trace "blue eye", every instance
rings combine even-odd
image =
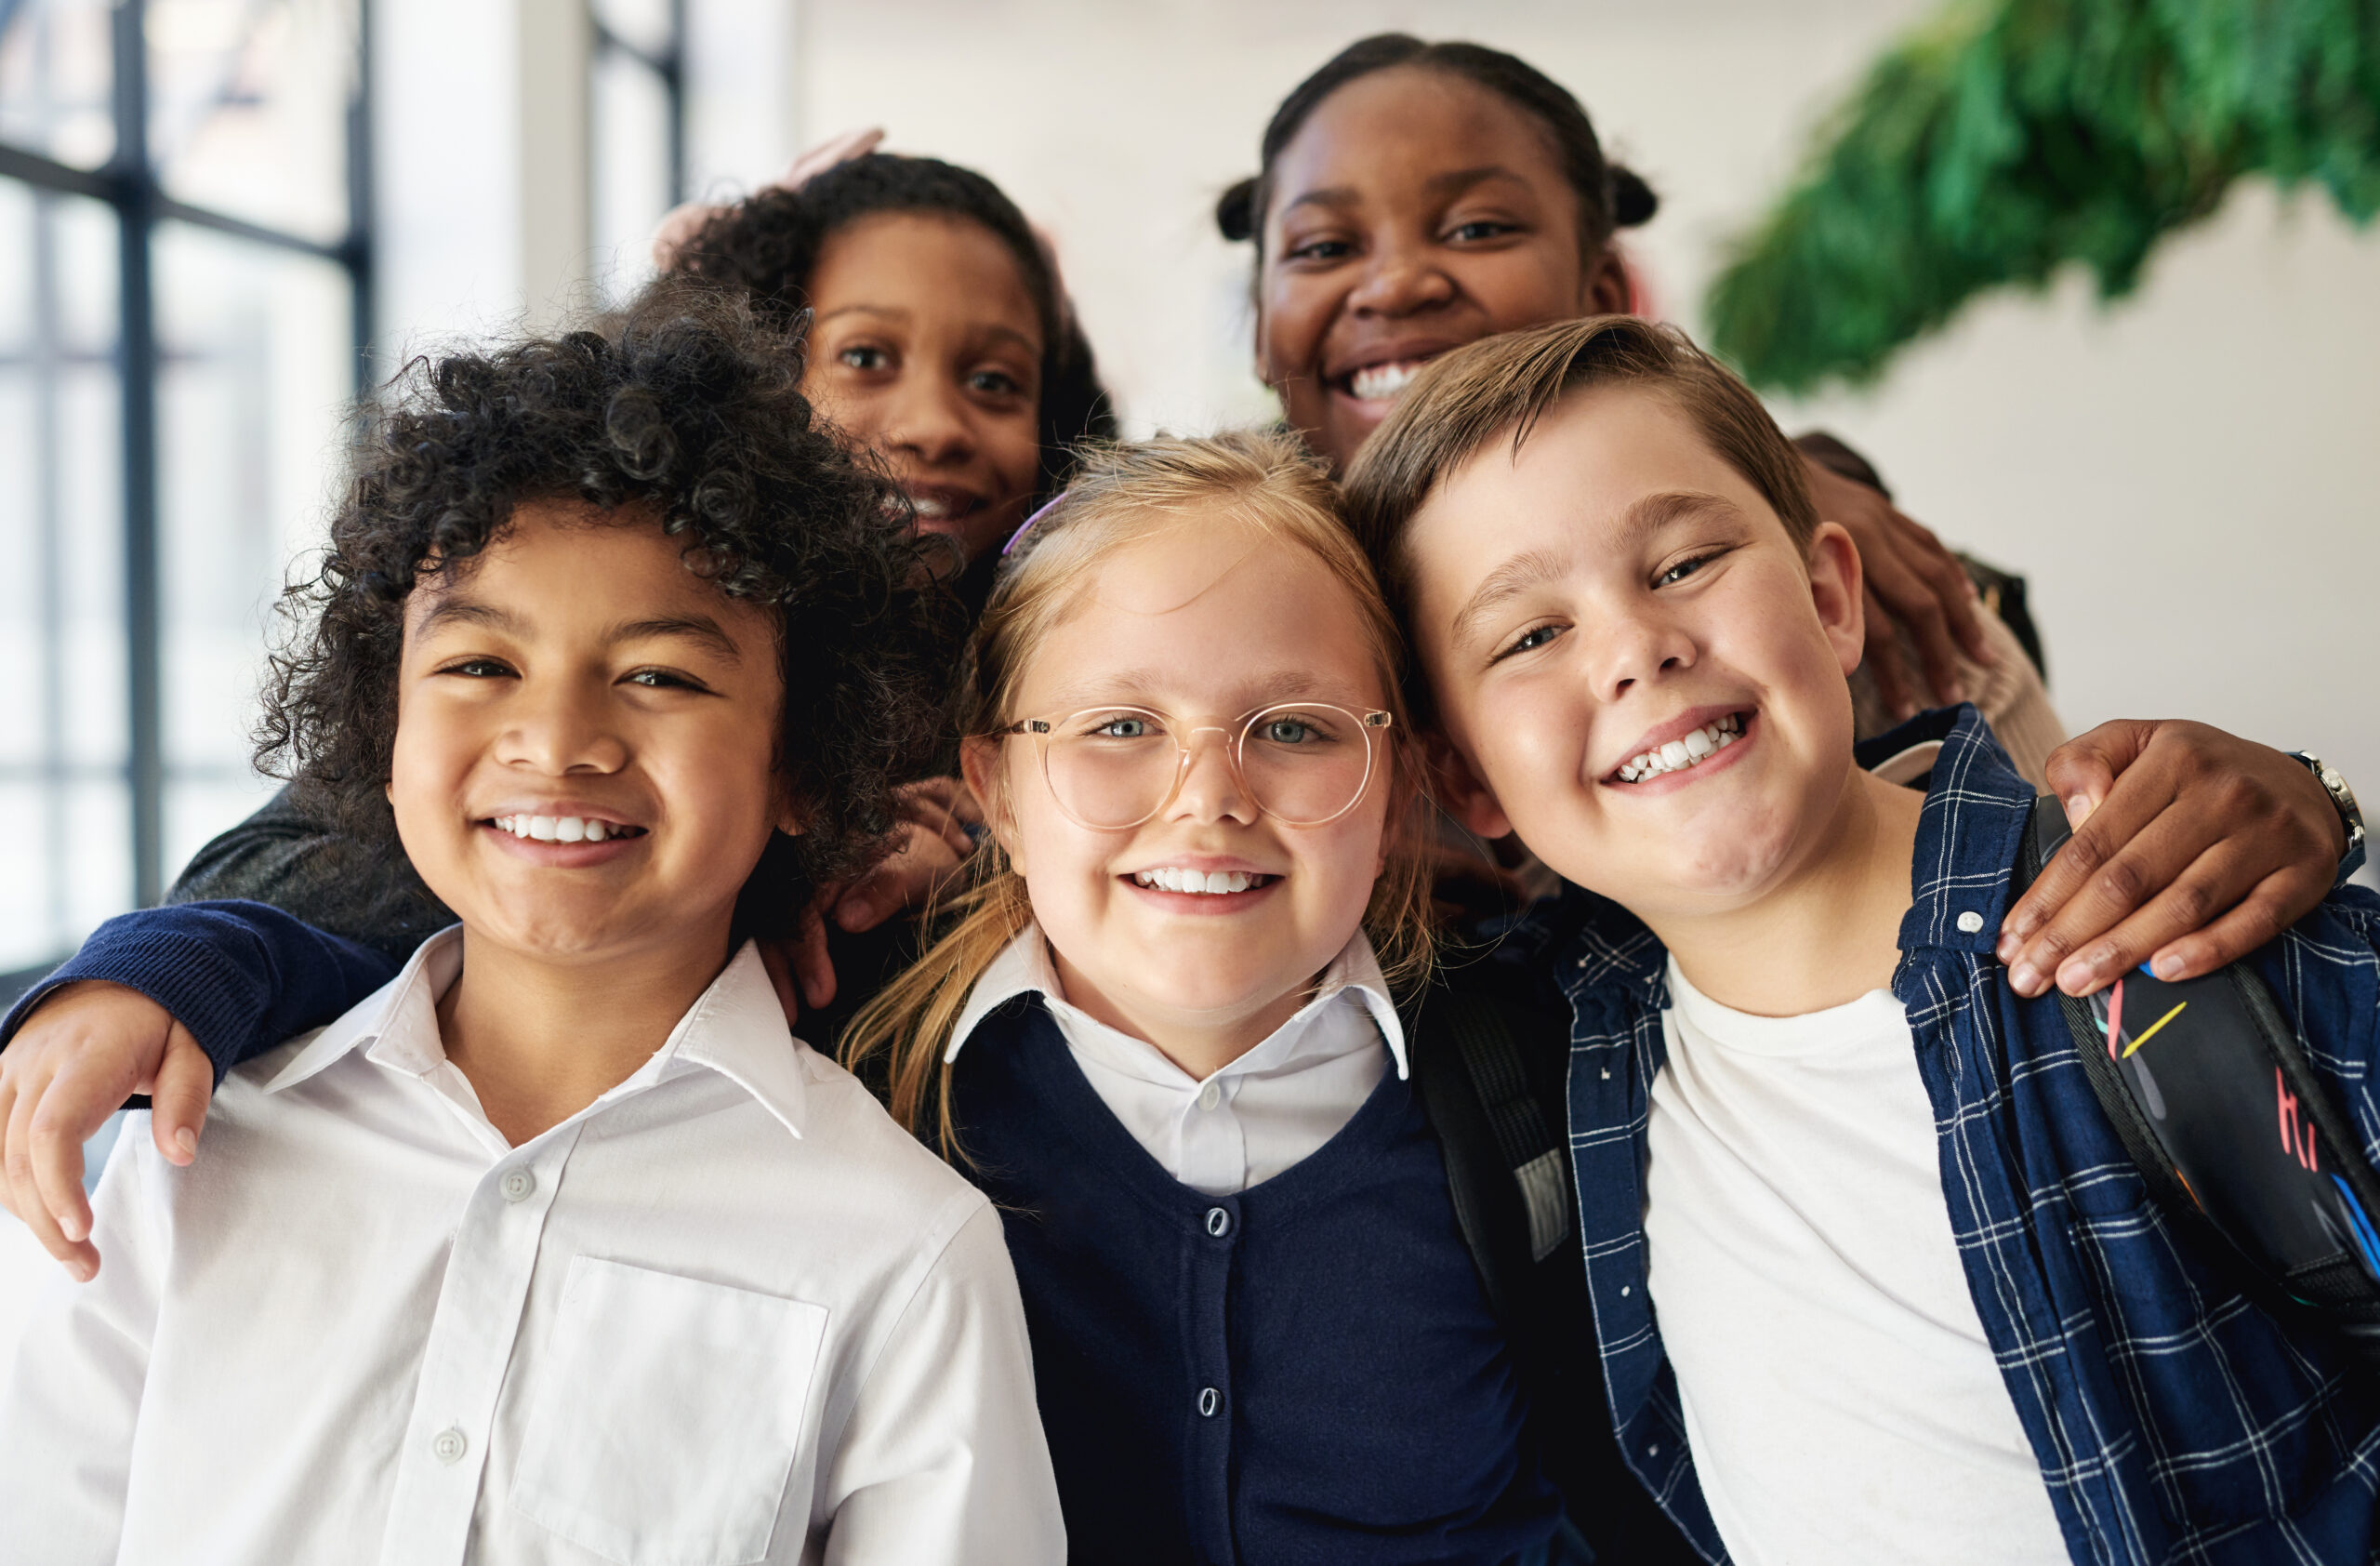
[[[1565,628],[1552,623],[1533,628],[1522,634],[1497,655],[1498,659],[1534,650],[1551,644],[1562,634]]]
[[[1147,720],[1131,716],[1119,716],[1099,723],[1091,731],[1093,735],[1102,737],[1129,739],[1145,737],[1148,732]]]

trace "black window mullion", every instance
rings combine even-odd
[[[145,31],[146,0],[118,0],[112,16],[113,98],[120,229],[119,372],[122,401],[124,565],[127,682],[127,776],[130,799],[135,906],[147,907],[162,901],[164,779],[157,471],[157,344],[152,252],[158,192],[147,146],[148,76]]]

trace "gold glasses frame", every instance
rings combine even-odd
[[[1289,827],[1316,828],[1343,816],[1362,801],[1379,760],[1374,737],[1389,729],[1394,716],[1384,709],[1359,712],[1328,702],[1282,702],[1254,710],[1230,725],[1199,725],[1177,731],[1170,715],[1159,710],[1124,704],[1102,705],[1079,710],[1060,720],[1025,719],[997,731],[998,737],[1030,736],[1037,743],[1044,781],[1061,813],[1075,824],[1092,830],[1117,831],[1134,829],[1161,813],[1177,797],[1189,770],[1192,744],[1202,733],[1225,737],[1224,752],[1232,778],[1261,812]],[[1176,748],[1177,757],[1171,780],[1156,804],[1137,819],[1120,824],[1096,823],[1083,819],[1068,803],[1049,769],[1052,737],[1061,728],[1072,731],[1079,721],[1094,715],[1139,716],[1156,720]],[[1328,816],[1310,820],[1295,820],[1270,810],[1249,781],[1242,761],[1248,735],[1266,717],[1279,712],[1333,712],[1346,719],[1365,742],[1365,774],[1345,804]]]

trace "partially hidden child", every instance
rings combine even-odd
[[[805,883],[866,865],[893,823],[892,788],[932,754],[956,619],[885,480],[855,465],[813,419],[787,339],[715,289],[673,284],[571,334],[426,363],[369,435],[318,577],[298,594],[311,621],[274,666],[264,745],[313,805],[414,869],[458,920],[348,1014],[231,1071],[215,1099],[205,1163],[173,1167],[134,1115],[94,1202],[108,1268],[36,1310],[0,1410],[0,1560],[43,1565],[148,1560],[1058,1561],[1065,1553],[1013,1273],[991,1204],[895,1125],[850,1075],[792,1038],[751,940],[785,925]]]
[[[1544,975],[1572,1009],[1568,1125],[1593,1315],[1615,1428],[1626,1462],[1709,1559],[1742,1562],[2366,1562],[2373,1555],[2380,1479],[2380,1397],[2339,1344],[2261,1307],[2209,1247],[2159,1209],[2087,1083],[2056,998],[2021,999],[1993,954],[2034,795],[1970,706],[1934,712],[1856,752],[1849,676],[1862,650],[1860,563],[1843,529],[1817,519],[1796,455],[1744,385],[1671,329],[1616,316],[1541,328],[1460,350],[1425,369],[1350,474],[1349,510],[1410,627],[1448,806],[1485,836],[1513,831],[1580,889],[1514,933],[1505,954]],[[2345,885],[2252,958],[2369,1155],[2380,1145],[2380,896]],[[2338,835],[2356,859],[2351,803]]]

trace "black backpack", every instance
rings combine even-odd
[[[2144,965],[2088,1000],[2058,997],[2069,1030],[2093,1092],[2164,1213],[2223,1258],[2248,1295],[2278,1317],[2331,1335],[2368,1368],[2380,1370],[2380,1238],[2370,1214],[2380,1212],[2380,1188],[2352,1127],[2313,1071],[2294,1030],[2258,975],[2242,962],[2176,984],[2158,979]],[[2045,796],[2034,803],[2016,886],[2021,893],[2070,834],[2058,800]]]
[[[1573,1522],[1602,1560],[1620,1566],[1695,1566],[1701,1559],[1626,1466],[1612,1431],[1585,1273],[1566,1138],[1570,1016],[1527,997],[1498,991],[1481,983],[1481,963],[1427,989],[1408,1010],[1410,1062],[1415,1090],[1440,1142],[1457,1218],[1530,1398],[1529,1436]]]

